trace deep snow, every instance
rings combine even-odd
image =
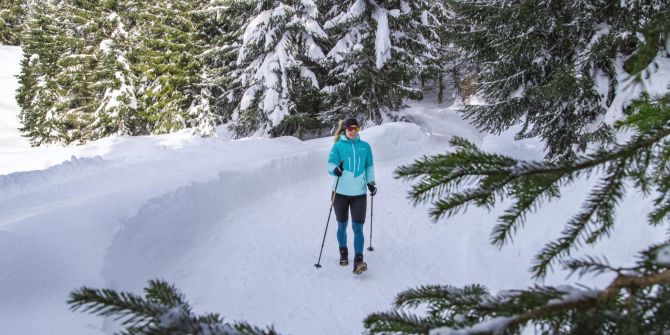
[[[413,207],[406,197],[411,184],[392,178],[395,168],[422,156],[448,150],[448,139],[455,135],[470,139],[485,149],[529,159],[542,158],[542,145],[535,141],[512,141],[513,131],[499,136],[480,134],[450,109],[427,100],[409,108],[417,123],[391,123],[366,129],[360,136],[372,145],[379,194],[374,199],[373,252],[365,252],[370,271],[361,276],[352,276],[350,267],[339,267],[334,225],[331,219],[320,271],[315,268],[328,213],[331,181],[325,170],[332,138],[303,141],[293,138],[231,140],[223,128],[213,140],[192,137],[189,130],[170,135],[108,138],[81,146],[33,148],[16,131],[18,110],[13,98],[21,49],[0,46],[0,58],[5,65],[0,70],[0,284],[0,322],[3,334],[108,334],[117,329],[114,323],[78,312],[70,312],[65,302],[69,292],[81,286],[106,287],[139,293],[149,279],[160,278],[173,282],[184,292],[197,313],[218,312],[228,320],[245,320],[259,326],[273,325],[282,334],[360,334],[363,330],[362,320],[370,313],[389,309],[397,292],[424,284],[449,284],[460,286],[476,282],[486,285],[493,291],[531,286],[528,271],[532,257],[548,239],[557,237],[566,221],[579,207],[593,181],[586,181],[564,190],[564,200],[544,205],[541,212],[528,216],[527,225],[516,237],[514,243],[497,250],[488,243],[489,232],[503,206],[491,213],[474,208],[463,214],[435,223],[428,218],[428,206]],[[662,228],[652,229],[641,222],[638,213],[649,210],[648,202],[633,194],[623,202],[613,237],[597,246],[596,254],[606,253],[613,264],[630,264],[636,251],[663,238]],[[565,279],[565,273],[559,272],[547,277],[546,284],[581,283],[603,287],[611,277]],[[364,234],[369,237],[369,212]]]

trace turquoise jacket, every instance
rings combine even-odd
[[[351,196],[362,195],[366,193],[366,185],[369,183],[374,183],[374,175],[373,156],[370,146],[367,142],[360,140],[358,134],[354,140],[350,140],[343,133],[339,139],[333,146],[329,154],[328,167],[328,173],[334,176],[333,170],[338,166],[340,161],[343,161],[343,173],[338,182],[336,177],[333,181],[333,190],[339,194]],[[337,183],[337,190],[334,189]]]

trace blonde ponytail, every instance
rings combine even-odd
[[[339,140],[340,136],[344,130],[344,120],[340,120],[338,123],[338,127],[335,133],[334,142],[336,142]]]

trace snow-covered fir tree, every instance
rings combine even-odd
[[[62,3],[45,0],[38,0],[28,16],[24,34],[26,38],[23,44],[23,59],[21,63],[21,70],[16,98],[21,110],[19,115],[22,126],[21,131],[31,140],[31,144],[36,145],[53,142],[61,135],[61,125],[59,112],[56,106],[58,96],[56,91],[57,85],[55,78],[59,56],[64,52],[66,47],[58,38],[66,34],[66,29],[61,22],[59,6]]]
[[[138,117],[142,120],[143,128],[141,133],[150,134],[166,133],[189,127],[193,118],[188,112],[200,92],[195,86],[199,81],[199,77],[202,72],[196,56],[201,52],[202,44],[193,20],[194,10],[198,8],[196,2],[183,0],[173,1],[162,0],[153,2],[128,0],[126,4],[129,35],[129,43],[134,47],[128,54],[132,70],[137,77],[136,89]]]
[[[107,2],[108,10],[102,18],[100,24],[106,32],[106,38],[100,42],[98,55],[100,67],[109,71],[107,80],[104,87],[104,92],[96,110],[96,122],[94,138],[98,138],[110,135],[134,135],[143,133],[144,126],[142,120],[137,113],[137,101],[136,90],[137,76],[132,70],[129,55],[132,48],[126,23],[123,16],[127,9],[123,1],[112,0]]]
[[[40,1],[33,3],[24,46],[25,59],[23,63],[17,99],[22,109],[23,128],[35,146],[44,143],[80,143],[112,134],[126,128],[118,117],[119,113],[112,106],[118,107],[127,96],[114,93],[114,89],[122,85],[123,76],[119,74],[116,64],[119,60],[118,56],[110,52],[118,22],[117,1],[98,1],[67,0],[58,2]]]
[[[25,0],[5,0],[0,3],[0,45],[19,45],[26,14],[27,5]]]
[[[319,77],[320,63],[325,57],[320,42],[328,37],[317,20],[319,13],[315,3],[310,0],[268,1],[257,2],[250,21],[245,25],[236,65],[244,69],[236,84],[241,85],[243,90],[239,106],[235,112],[233,129],[238,136],[254,134],[290,135],[305,136],[321,127],[316,118],[319,111]]]
[[[423,23],[420,28],[424,35],[431,37],[431,46],[424,52],[427,56],[425,60],[425,64],[423,69],[418,76],[421,81],[421,87],[423,91],[432,90],[436,92],[437,103],[442,103],[446,97],[448,87],[458,82],[458,78],[456,75],[463,65],[459,63],[458,50],[451,42],[449,44],[448,27],[451,23],[452,12],[444,1],[433,1],[426,11],[422,12],[421,22]]]
[[[586,149],[589,142],[611,140],[611,126],[602,119],[607,111],[621,112],[623,107],[616,97],[622,86],[621,80],[626,77],[625,67],[640,60],[638,68],[655,67],[652,60],[667,54],[659,43],[652,43],[650,49],[643,52],[645,56],[633,54],[645,39],[659,40],[659,36],[668,30],[668,24],[662,24],[659,31],[650,30],[654,23],[668,19],[668,2],[659,0],[631,1],[602,1],[598,0],[576,1],[551,0],[547,1],[513,1],[493,0],[448,1],[464,29],[452,36],[459,46],[463,48],[462,56],[475,61],[479,68],[478,93],[485,99],[485,104],[468,106],[465,113],[480,129],[497,133],[517,124],[522,126],[517,138],[540,137],[546,141],[548,157],[569,158]]]
[[[329,80],[323,91],[327,97],[327,111],[321,116],[328,124],[347,115],[355,116],[364,121],[369,120],[378,123],[385,118],[396,118],[392,112],[401,109],[406,98],[417,99],[422,98],[422,92],[417,80],[425,76],[431,70],[437,70],[430,64],[436,64],[439,40],[437,28],[440,24],[437,17],[431,13],[432,2],[427,0],[405,1],[346,0],[325,2],[331,6],[325,13],[329,20],[324,25],[331,37],[333,44],[327,55],[329,62]]]
[[[98,113],[105,111],[101,104],[108,89],[114,86],[115,77],[114,68],[102,61],[108,37],[112,34],[112,26],[106,22],[108,17],[117,15],[116,1],[65,0],[60,8],[62,15],[62,23],[67,25],[67,34],[59,36],[59,40],[66,48],[58,55],[57,68],[54,78],[57,84],[56,90],[58,97],[56,106],[61,124],[61,135],[55,140],[65,143],[81,143],[109,135]]]
[[[433,91],[437,103],[443,103],[447,97],[447,93],[452,93],[452,98],[456,98],[462,101],[466,101],[476,93],[475,76],[476,72],[476,63],[471,59],[463,54],[463,50],[453,43],[454,35],[471,29],[471,25],[464,21],[458,20],[451,6],[451,0],[442,0],[432,2],[427,15],[434,17],[434,23],[425,27],[438,35],[439,39],[429,51],[433,56],[427,62],[427,70],[420,75],[424,92]],[[460,105],[459,101],[454,102]]]
[[[193,123],[199,133],[207,135],[213,134],[215,126],[231,120],[233,113],[239,105],[242,94],[242,87],[238,79],[242,72],[242,68],[237,65],[237,61],[243,29],[256,5],[254,1],[242,0],[212,0],[206,2],[196,11],[195,18],[204,41],[204,47],[198,59],[202,65],[201,79],[197,87],[201,92],[190,111],[194,116]]]

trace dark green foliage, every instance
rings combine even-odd
[[[26,6],[25,1],[19,0],[3,0],[0,4],[0,45],[20,45],[21,35],[24,26],[26,13]]]
[[[23,45],[24,57],[21,63],[21,73],[19,77],[19,86],[16,97],[21,110],[19,116],[23,125],[22,130],[26,137],[30,137],[32,144],[37,145],[50,142],[61,133],[61,118],[56,108],[58,97],[56,92],[58,85],[55,79],[57,70],[56,65],[59,55],[65,52],[65,45],[61,44],[58,36],[65,36],[66,30],[60,21],[57,8],[49,3],[45,3],[35,7],[26,25],[25,40]]]
[[[560,189],[586,176],[599,178],[579,212],[567,223],[559,239],[548,243],[536,256],[532,271],[536,278],[542,279],[556,262],[561,261],[565,268],[580,275],[614,273],[618,277],[603,290],[541,287],[492,295],[477,285],[461,289],[445,286],[427,286],[401,293],[396,300],[396,311],[369,315],[365,326],[374,334],[396,333],[409,334],[428,334],[428,329],[467,330],[469,334],[521,334],[524,328],[532,325],[539,334],[664,334],[670,332],[668,297],[670,293],[670,265],[657,261],[656,255],[661,247],[670,248],[670,244],[652,246],[641,252],[636,267],[617,268],[609,264],[606,259],[589,256],[579,259],[567,259],[572,251],[585,244],[595,244],[614,230],[615,211],[629,188],[636,188],[646,194],[655,196],[653,209],[647,218],[650,225],[667,224],[670,218],[670,168],[670,93],[654,99],[645,94],[639,99],[630,104],[625,118],[615,124],[615,128],[628,130],[632,135],[626,143],[610,145],[570,161],[523,161],[500,155],[483,152],[470,142],[457,138],[451,141],[455,152],[420,159],[411,165],[396,169],[396,177],[409,180],[418,179],[410,194],[415,203],[433,202],[431,214],[436,220],[454,214],[470,205],[491,209],[502,199],[510,200],[511,205],[500,217],[491,234],[491,243],[501,246],[508,242],[525,223],[525,215],[536,211],[545,200],[560,198]],[[407,308],[428,307],[425,318],[409,314]]]
[[[131,68],[138,78],[137,93],[139,97],[137,111],[145,124],[145,132],[153,134],[167,133],[190,126],[191,117],[187,112],[197,95],[195,86],[201,71],[200,64],[196,58],[202,48],[193,19],[195,5],[192,1],[181,0],[179,1],[147,2],[140,1],[129,7],[129,19],[134,35],[130,42],[134,46],[128,56],[131,62]]]
[[[125,54],[122,49],[124,38],[118,31],[122,26],[117,14],[119,10],[117,1],[83,1],[67,0],[55,4],[39,1],[35,3],[26,27],[23,46],[24,56],[17,94],[17,100],[21,108],[22,129],[34,145],[46,143],[81,143],[112,134],[134,134],[134,117],[132,103],[134,93],[126,88],[132,85],[132,77],[126,73],[127,63],[123,63]]]
[[[329,128],[320,120],[320,115],[323,110],[323,105],[324,95],[319,89],[313,85],[311,81],[290,73],[299,71],[299,69],[293,69],[289,71],[289,76],[291,83],[289,91],[290,100],[289,107],[289,114],[285,116],[283,120],[270,131],[271,136],[294,136],[304,140],[319,137],[326,133]]]
[[[634,76],[649,66],[652,59],[658,55],[667,55],[668,25],[668,2],[653,0],[629,2],[597,1],[492,1],[476,0],[472,1],[448,1],[456,13],[459,22],[449,36],[463,51],[462,56],[472,60],[479,66],[478,92],[488,103],[481,105],[467,106],[465,114],[479,128],[496,133],[503,131],[516,124],[522,125],[517,138],[541,137],[547,144],[547,158],[573,158],[577,152],[584,151],[589,143],[612,140],[610,127],[603,123],[601,118],[612,104],[620,83],[616,67],[618,61],[626,61],[625,69]],[[638,39],[641,34],[646,40]],[[458,28],[465,26],[472,29]]]
[[[319,114],[322,109],[323,96],[319,89],[312,84],[309,80],[300,77],[298,68],[293,68],[288,71],[288,78],[290,78],[289,93],[291,103],[289,105],[289,114],[276,126],[270,132],[272,136],[294,136],[303,139],[318,137],[323,132],[324,126],[319,119]]]
[[[119,292],[109,289],[93,289],[84,287],[71,293],[68,302],[72,310],[78,310],[106,317],[111,317],[120,322],[125,329],[121,334],[153,334],[196,335],[200,334],[223,335],[278,335],[272,328],[265,330],[243,323],[224,323],[223,319],[217,314],[210,314],[199,316],[193,313],[191,307],[186,301],[184,296],[173,285],[161,280],[151,280],[146,288],[144,297],[125,292]]]
[[[104,61],[105,53],[100,47],[104,40],[109,38],[116,25],[105,19],[117,10],[115,1],[104,2],[96,1],[68,0],[64,2],[59,9],[62,14],[61,19],[66,23],[66,34],[58,37],[58,43],[63,44],[65,48],[54,65],[57,70],[53,78],[57,85],[56,94],[58,98],[55,109],[60,119],[60,134],[52,142],[75,143],[81,143],[104,136],[106,131],[100,131],[99,127],[105,127],[101,122],[100,114],[105,114],[104,110],[99,107],[109,88],[114,86],[116,80],[114,68],[110,68]],[[108,128],[115,126],[107,124]]]
[[[191,21],[191,2],[154,4],[112,0],[98,1],[68,0],[56,2],[36,0],[26,26],[24,46],[24,57],[17,100],[21,107],[22,129],[34,145],[46,143],[81,143],[114,134],[137,135],[168,132],[192,125],[190,121],[196,118],[188,112],[200,92],[193,87],[201,71],[195,56],[199,49],[195,29]]]

